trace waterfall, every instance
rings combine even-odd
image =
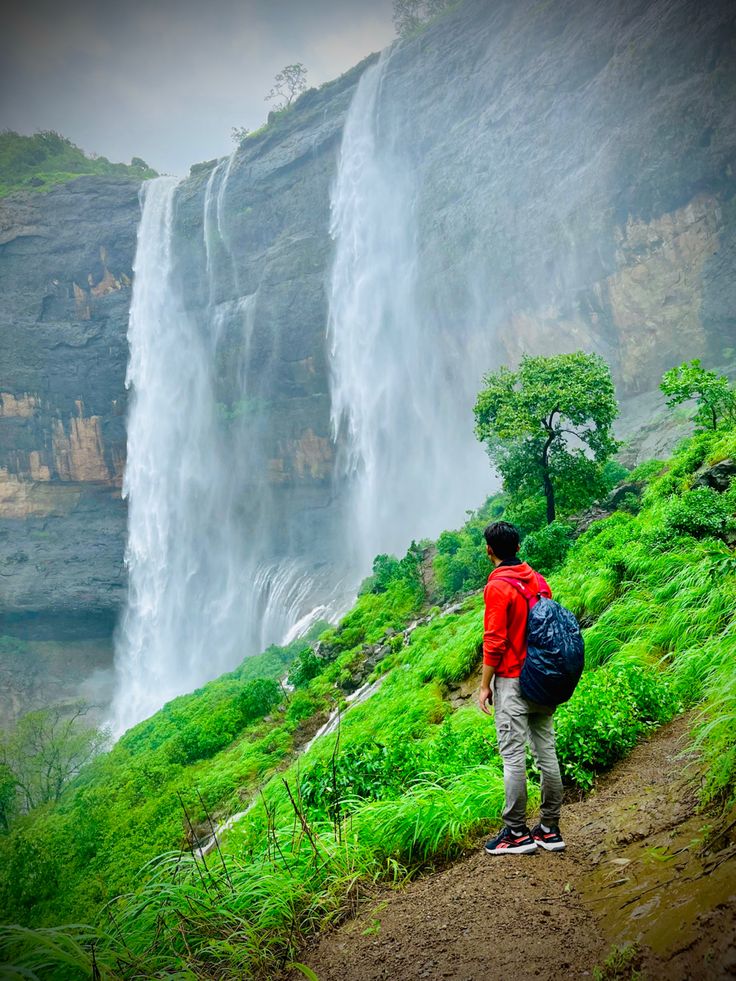
[[[352,502],[348,540],[352,542],[358,575],[365,575],[378,552],[403,553],[412,539],[431,537],[462,522],[466,508],[479,505],[490,484],[488,463],[473,434],[472,402],[479,383],[479,365],[469,355],[470,331],[452,333],[437,311],[447,306],[443,284],[423,281],[421,255],[427,244],[419,240],[417,216],[422,190],[415,163],[409,157],[412,108],[390,89],[392,48],[362,75],[347,116],[331,202],[331,234],[336,244],[329,289],[328,335],[331,357],[332,424],[340,448],[339,471]]]
[[[258,425],[247,383],[248,359],[257,310],[257,293],[220,300],[223,264],[231,280],[234,266],[227,242],[222,205],[232,158],[214,167],[205,191],[203,223],[207,303],[201,312],[184,309],[177,274],[175,223],[177,180],[162,177],[144,185],[128,336],[131,356],[125,384],[132,390],[128,427],[128,451],[123,490],[129,509],[127,548],[128,599],[116,637],[116,686],[111,727],[118,733],[161,707],[166,701],[236,666],[245,657],[292,636],[295,622],[306,626],[326,608],[315,600],[312,577],[299,557],[275,552],[273,506]],[[223,408],[219,390],[223,361],[227,362],[235,408]]]
[[[464,521],[464,510],[481,502],[491,477],[484,453],[472,433],[472,403],[486,359],[484,317],[453,302],[459,291],[425,270],[440,268],[444,243],[426,235],[431,208],[416,147],[421,145],[411,93],[397,85],[391,49],[362,75],[348,111],[330,204],[334,254],[327,290],[327,331],[332,427],[336,450],[332,499],[306,485],[299,471],[313,451],[291,419],[284,429],[279,413],[286,385],[294,385],[283,321],[273,321],[272,285],[258,277],[242,243],[248,240],[246,157],[234,154],[215,163],[198,187],[202,238],[193,237],[193,184],[179,190],[175,180],[162,177],[144,185],[130,317],[128,457],[123,492],[130,505],[126,558],[130,590],[115,642],[117,682],[113,727],[118,732],[155,711],[168,699],[193,689],[275,642],[288,642],[319,618],[330,619],[345,608],[377,552],[403,553],[411,540],[433,536]],[[469,295],[479,290],[476,281],[463,285]]]

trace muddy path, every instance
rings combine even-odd
[[[449,867],[422,876],[402,889],[379,888],[361,907],[355,918],[317,939],[301,958],[323,981],[413,981],[417,979],[456,979],[460,981],[590,978],[625,944],[637,945],[619,960],[617,971],[609,965],[602,977],[706,981],[736,977],[736,846],[732,815],[719,823],[696,811],[696,793],[700,775],[698,759],[688,748],[688,717],[680,717],[640,746],[599,783],[593,794],[564,808],[562,825],[568,845],[567,852],[493,858],[478,849]]]

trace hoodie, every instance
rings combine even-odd
[[[484,591],[485,612],[484,619],[483,657],[485,664],[493,667],[495,674],[501,677],[519,677],[526,656],[527,598],[531,607],[535,603],[539,594],[551,598],[551,590],[546,580],[526,563],[512,560],[497,567],[491,573]],[[524,596],[517,586],[506,580],[514,579],[524,588]]]

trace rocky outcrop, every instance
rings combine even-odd
[[[125,407],[126,336],[134,247],[139,211],[136,183],[116,178],[83,177],[43,194],[20,194],[0,202],[0,540],[0,687],[9,696],[3,700],[3,713],[31,707],[50,696],[69,697],[79,690],[80,679],[110,668],[113,623],[125,590],[122,562],[125,533],[125,508],[120,495],[125,452]]]
[[[732,482],[736,477],[736,460],[728,458],[721,461],[701,472],[693,483],[693,488],[707,487],[716,491],[722,493],[728,490]]]

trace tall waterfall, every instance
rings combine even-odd
[[[116,640],[117,687],[113,707],[113,727],[118,733],[158,709],[164,702],[232,668],[245,656],[284,639],[297,621],[305,626],[326,608],[314,604],[311,578],[296,555],[274,560],[268,523],[270,500],[264,461],[260,458],[257,427],[253,426],[245,380],[250,336],[253,330],[257,299],[253,294],[221,301],[217,294],[220,264],[232,265],[223,229],[223,200],[230,160],[215,167],[205,192],[203,223],[208,301],[199,315],[184,308],[176,275],[176,241],[173,231],[178,181],[162,177],[144,185],[129,328],[130,359],[126,384],[133,390],[128,425],[128,453],[123,492],[130,505],[126,558],[129,582],[128,599]],[[232,339],[237,334],[239,356],[231,367],[239,397],[233,419],[224,414],[217,391],[221,346]]]
[[[375,554],[386,551],[402,555],[411,540],[435,535],[464,521],[464,509],[478,505],[489,484],[488,462],[473,435],[472,403],[482,369],[469,349],[470,330],[453,335],[438,311],[448,306],[443,284],[422,279],[421,256],[427,245],[419,240],[417,215],[422,193],[416,167],[407,152],[411,129],[411,110],[389,88],[393,48],[387,50],[362,76],[347,117],[331,203],[331,234],[337,243],[329,290],[329,339],[331,355],[333,431],[341,446],[340,468],[352,499],[350,537],[359,574],[365,575]]]
[[[392,53],[386,53],[362,75],[348,112],[330,204],[334,251],[328,288],[327,337],[334,458],[315,409],[324,394],[307,379],[315,378],[313,349],[295,346],[298,306],[285,317],[273,304],[273,290],[283,303],[283,267],[260,279],[248,251],[265,247],[248,216],[248,157],[237,154],[218,162],[196,183],[160,178],[144,186],[129,329],[130,361],[127,383],[132,390],[124,494],[129,501],[128,602],[117,635],[114,726],[119,731],[274,642],[288,641],[318,617],[330,617],[344,608],[377,552],[403,553],[410,542],[459,524],[488,488],[490,467],[472,432],[472,403],[491,343],[478,307],[457,305],[458,285],[426,272],[441,265],[443,240],[425,234],[432,202],[425,199],[420,161],[410,153],[422,142],[411,129],[413,106],[392,72]],[[301,428],[292,413],[282,425],[284,398],[296,391],[308,416]],[[191,236],[199,220],[202,236]]]

